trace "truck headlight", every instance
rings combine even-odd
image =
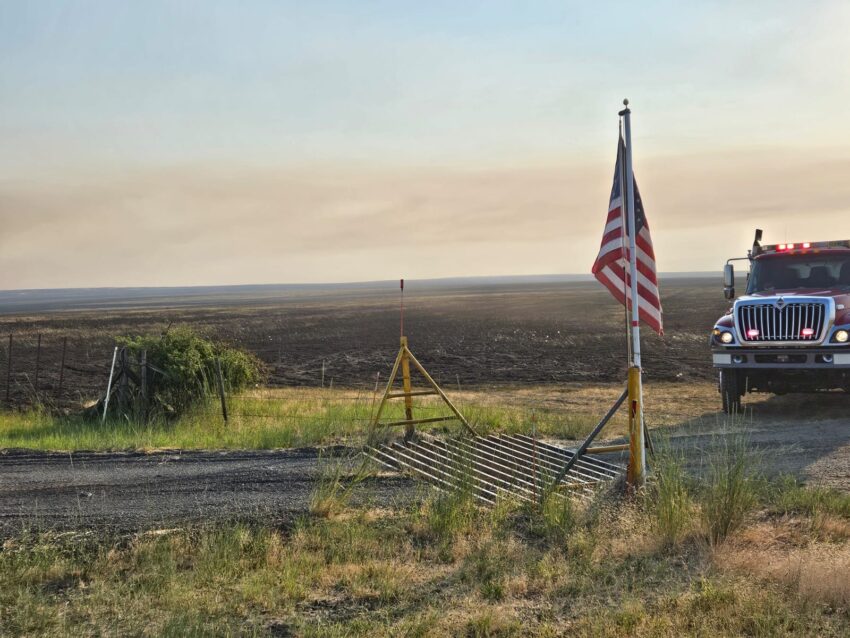
[[[833,336],[833,341],[840,343],[846,343],[850,338],[850,331],[843,329],[836,331]]]
[[[725,332],[721,332],[720,337],[720,341],[724,344],[728,344],[732,343],[734,338],[732,333],[724,331]]]

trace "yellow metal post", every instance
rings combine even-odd
[[[407,353],[415,367],[422,375],[444,402],[449,407],[456,417],[464,426],[468,432],[475,436],[479,435],[470,424],[430,375],[427,371],[411,352],[406,349]]]
[[[383,395],[377,410],[371,421],[371,433],[376,432],[379,425],[390,426],[405,425],[405,439],[410,439],[414,433],[415,424],[433,423],[458,419],[466,429],[475,436],[475,431],[408,348],[406,337],[402,336],[400,349],[396,358]],[[449,408],[454,416],[423,418],[413,419],[413,396],[438,395]],[[385,423],[381,423],[381,418],[388,401],[397,398],[403,398],[405,402],[405,420]],[[428,390],[412,391],[411,376],[411,364],[423,376],[432,389]],[[403,392],[392,392],[399,370],[402,374],[403,386]]]
[[[413,417],[411,390],[410,363],[409,356],[409,351],[407,345],[407,338],[401,335],[401,362],[403,386],[405,410],[405,420],[412,421]],[[405,425],[405,440],[409,440],[414,435],[414,423],[409,423]]]
[[[399,351],[388,379],[387,385],[377,412],[372,421],[372,428],[374,429],[379,422],[388,399],[390,397],[392,390],[401,362],[401,360],[405,349],[403,346]]]
[[[642,421],[642,402],[641,371],[639,367],[629,367],[628,381],[629,429],[629,459],[627,475],[627,481],[630,488],[637,489],[643,487],[645,479],[645,452],[644,433]]]

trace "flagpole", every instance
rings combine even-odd
[[[625,262],[628,254],[626,243],[626,234],[625,229],[628,227],[625,184],[626,186],[625,156],[621,165],[618,160],[620,186],[621,208],[621,223],[624,230],[621,234],[621,248],[624,265],[623,291],[624,322],[627,338],[626,342],[627,348],[627,367],[632,366],[631,333],[630,331],[631,321],[629,310],[628,295],[628,287],[627,280],[625,276]],[[619,132],[619,139],[623,139],[623,125],[620,121]],[[619,156],[619,145],[618,147],[618,158]]]
[[[631,331],[631,344],[632,360],[629,372],[630,436],[630,459],[628,471],[629,483],[634,487],[643,486],[646,470],[646,458],[643,431],[643,421],[639,311],[639,298],[637,282],[637,260],[635,206],[630,114],[629,102],[626,98],[623,102],[625,108],[619,113],[623,118],[626,151],[625,156],[626,190],[625,190],[628,218],[630,285],[632,314]]]

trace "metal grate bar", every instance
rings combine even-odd
[[[522,453],[508,446],[504,446],[502,440],[491,437],[486,440],[481,440],[478,444],[493,445],[493,450],[507,458],[512,458],[521,467],[536,467],[547,483],[551,483],[557,475],[563,465],[554,462],[543,454],[543,450],[539,450],[540,454]],[[589,475],[575,470],[570,472],[571,487],[584,489],[592,493],[592,491],[600,481],[599,477]]]
[[[569,450],[531,439],[524,435],[501,435],[496,436],[443,439],[425,436],[413,441],[397,442],[364,449],[364,454],[378,463],[396,471],[405,470],[443,490],[456,491],[469,488],[481,502],[492,504],[502,495],[529,502],[536,501],[544,489],[563,468],[565,463],[575,454]],[[624,471],[623,467],[591,457],[582,457],[570,471],[563,487],[569,488],[572,494],[581,498],[590,498],[598,485],[620,476]],[[563,493],[555,492],[561,497],[566,497]]]
[[[585,455],[577,463],[577,465],[591,465],[596,466],[601,469],[605,469],[610,473],[617,475],[622,471],[622,466],[608,462],[593,456]],[[566,448],[562,448],[542,441],[537,441],[537,445],[545,448],[553,453],[560,458],[561,457],[571,458],[574,454],[572,450]],[[521,434],[513,435],[514,438],[519,438],[531,441],[531,437]]]
[[[410,458],[405,454],[390,454],[382,450],[375,448],[371,448],[366,452],[366,456],[382,465],[394,470],[408,469],[417,475],[431,483],[439,489],[446,491],[451,491],[455,489],[455,485],[451,481],[441,477],[441,474],[445,476],[445,473],[438,469],[430,471],[423,469],[420,461]],[[476,493],[476,498],[490,504],[495,503],[495,497],[491,497]]]
[[[514,484],[510,475],[490,467],[479,457],[459,446],[449,445],[441,449],[433,444],[433,442],[423,440],[418,445],[430,450],[437,456],[442,455],[446,458],[455,458],[459,468],[468,469],[491,482],[495,486],[508,491],[516,489],[533,496],[532,492]]]
[[[498,458],[502,461],[502,468],[504,463],[511,463],[515,472],[522,476],[525,482],[531,485],[537,490],[544,484],[544,480],[553,478],[557,470],[531,458],[517,458],[496,447],[486,447],[491,442],[484,438],[477,438],[474,442],[474,450],[479,453]],[[570,486],[578,488],[591,488],[596,485],[596,481],[579,480]],[[466,447],[470,447],[470,443],[465,443]]]
[[[494,464],[486,464],[478,450],[455,440],[446,442],[446,454],[451,449],[458,450],[460,458],[467,459],[470,464],[492,481],[499,484],[509,491],[513,490],[519,492],[521,497],[530,500],[536,498],[537,492],[533,482],[522,480],[499,466]],[[433,442],[423,440],[423,444],[436,447]]]
[[[416,449],[418,453],[426,457],[431,457],[452,468],[454,472],[455,483],[459,487],[471,477],[478,486],[484,488],[497,497],[499,493],[516,496],[523,500],[532,501],[532,496],[513,490],[511,484],[498,477],[494,477],[483,470],[479,462],[465,455],[453,455],[446,450],[445,454],[416,443],[410,442],[401,447],[406,450]]]
[[[584,455],[575,463],[575,467],[589,474],[595,479],[601,478],[606,479],[619,474],[621,468],[615,465],[602,462],[598,464],[591,456]],[[541,450],[560,468],[566,462],[573,458],[574,452],[570,450],[551,445],[541,441],[537,441],[536,446]]]
[[[437,475],[441,483],[450,490],[456,490],[462,488],[462,477],[458,476],[457,468],[450,465],[442,459],[423,454],[419,451],[402,446],[393,446],[390,451],[400,457],[412,469],[418,474],[427,478],[432,474]],[[476,479],[476,483],[481,483],[475,491],[476,496],[493,503],[497,498],[497,491],[490,488],[487,484]]]
[[[533,461],[535,457],[538,463],[546,464],[555,474],[562,468],[565,461],[555,457],[538,442],[536,454],[532,451],[531,447],[525,448],[518,445],[508,437],[491,437],[490,440],[496,444],[504,447],[508,453],[519,457],[528,463]],[[609,476],[603,476],[589,472],[585,466],[580,467],[574,467],[571,476],[577,476],[589,482],[595,482],[603,478],[607,479]]]

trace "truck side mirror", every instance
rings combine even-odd
[[[735,295],[734,278],[734,265],[728,262],[724,267],[723,273],[724,295],[727,300],[734,299]]]

